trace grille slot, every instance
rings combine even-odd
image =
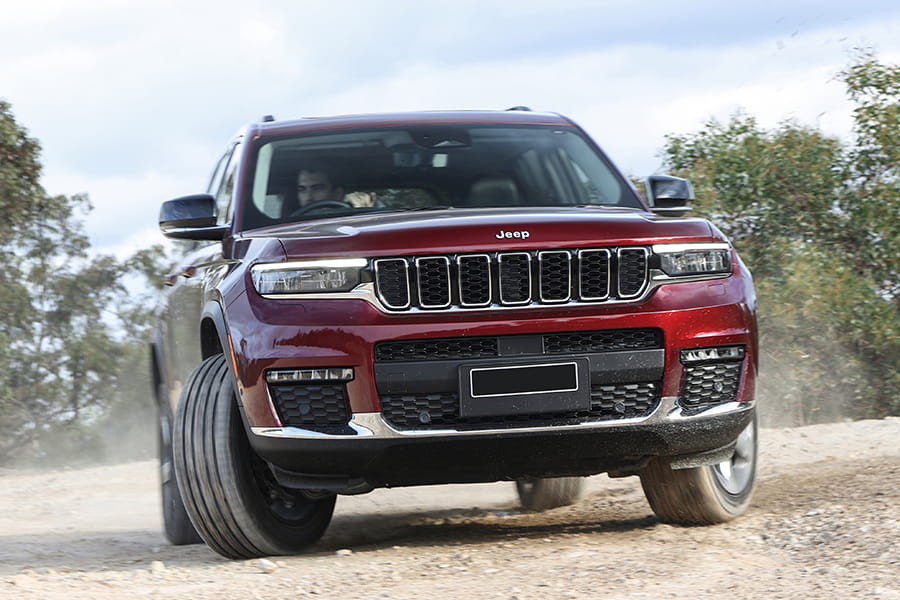
[[[455,307],[470,309],[503,306],[515,307],[542,304],[548,305],[575,302],[595,302],[636,300],[646,293],[649,286],[650,251],[643,247],[626,247],[571,250],[543,250],[379,259],[374,261],[376,295],[388,310],[398,311],[413,308],[424,310],[440,310]]]
[[[346,426],[349,421],[350,414],[343,384],[309,385],[270,385],[269,388],[280,419],[285,426],[319,429]]]
[[[571,257],[568,251],[545,251],[538,254],[540,269],[540,298],[542,302],[550,303],[568,301],[571,296]]]
[[[531,256],[527,253],[506,253],[499,256],[500,303],[507,305],[517,305],[530,303],[531,297]]]
[[[427,258],[419,258],[415,261],[417,273],[419,301],[420,307],[428,309],[437,309],[449,307],[451,300],[449,261],[448,257],[429,257]]]
[[[644,248],[623,248],[618,250],[618,281],[619,297],[624,298],[633,298],[639,296],[644,290],[647,283],[648,267],[648,251]]]
[[[406,259],[379,259],[374,262],[376,286],[379,298],[389,309],[400,310],[408,308],[410,304],[408,269]]]
[[[685,366],[681,402],[684,406],[696,406],[736,401],[741,374],[742,362],[723,363]]]
[[[582,300],[595,301],[608,299],[610,292],[610,251],[605,249],[598,250],[583,250],[578,252],[579,262],[579,295]]]
[[[490,256],[485,254],[478,255],[465,255],[457,257],[459,294],[460,298],[460,304],[465,307],[481,307],[490,305],[492,293],[490,263]]]

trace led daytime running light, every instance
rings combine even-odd
[[[735,361],[742,360],[745,355],[745,350],[743,346],[722,346],[724,347],[700,348],[681,350],[680,357],[682,363],[687,364],[714,361]]]
[[[354,369],[350,367],[332,368],[296,369],[284,370],[274,370],[266,372],[266,379],[268,383],[294,383],[335,381],[346,382],[354,379]]]

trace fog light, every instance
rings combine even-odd
[[[735,361],[743,359],[745,355],[745,350],[743,346],[722,346],[724,347],[701,348],[681,350],[680,357],[682,363],[687,364],[712,361]]]
[[[266,380],[270,383],[303,382],[346,382],[354,379],[354,369],[346,367],[340,367],[336,368],[291,369],[281,370],[271,370],[266,373]]]

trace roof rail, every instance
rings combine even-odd
[[[266,123],[270,122],[274,122],[276,120],[274,116],[272,115],[265,115],[260,118],[260,122]]]
[[[521,111],[532,112],[532,108],[522,105],[517,105],[519,106],[514,106],[507,109],[505,110],[510,111]]]

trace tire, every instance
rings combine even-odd
[[[173,465],[171,418],[163,413],[159,419],[159,453],[161,498],[164,532],[166,538],[173,545],[186,545],[204,543],[191,522],[182,500]]]
[[[516,486],[522,507],[531,511],[541,511],[573,504],[580,498],[583,488],[583,478],[577,477],[563,477],[559,478],[542,478],[516,481]]]
[[[228,559],[297,554],[320,539],[331,520],[336,496],[312,499],[301,491],[284,488],[277,483],[267,465],[251,448],[234,393],[232,376],[222,354],[209,357],[192,373],[184,387],[174,422],[174,463],[186,510],[200,535],[210,548]]]
[[[667,459],[655,459],[640,471],[640,479],[646,497],[653,511],[661,522],[688,525],[708,525],[726,522],[744,513],[748,507],[755,485],[758,442],[756,416],[739,436],[732,457],[718,464],[678,470],[671,469]]]

